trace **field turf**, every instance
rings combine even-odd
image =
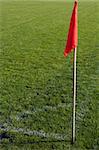
[[[98,110],[98,98],[97,94],[98,88],[97,84],[98,78],[98,55],[99,41],[98,29],[99,1],[79,1],[79,9],[78,14],[79,20],[79,43],[77,55],[77,96],[76,119],[76,142],[72,147],[71,142],[71,129],[72,107],[72,84],[73,78],[72,74],[73,68],[73,52],[65,59],[63,55],[70,18],[73,6],[73,1],[0,1],[0,49],[1,47],[0,56],[0,86],[1,90],[0,99],[0,149],[15,150],[15,149],[52,150],[84,150],[89,149],[94,150],[98,150],[98,138],[99,134],[98,127],[99,123]]]

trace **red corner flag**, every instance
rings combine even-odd
[[[64,56],[66,57],[72,50],[73,49],[77,47],[78,41],[78,34],[77,19],[77,15],[78,7],[78,3],[79,2],[75,1],[73,10],[71,18],[70,25],[69,29],[67,42],[64,52]]]

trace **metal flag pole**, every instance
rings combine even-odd
[[[72,113],[72,144],[74,144],[76,136],[76,127],[75,129],[76,125],[75,127],[76,123],[75,121],[76,119],[76,60],[77,48],[74,48],[74,62],[73,66],[74,64],[73,69],[73,100]]]

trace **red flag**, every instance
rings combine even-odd
[[[64,52],[64,56],[66,57],[72,50],[73,49],[77,47],[78,41],[78,28],[77,19],[78,15],[77,17],[78,6],[78,2],[76,1],[75,1],[73,10],[71,18],[70,25],[69,29],[67,42]]]

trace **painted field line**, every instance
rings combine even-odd
[[[60,108],[66,108],[66,109],[70,108],[71,110],[72,106],[72,103],[66,104],[65,103],[63,104],[61,103],[56,106],[46,106],[48,105],[41,107],[43,108],[33,108],[33,110],[28,110],[21,112],[15,116],[16,120],[19,121],[21,117],[22,120],[22,117],[20,116],[25,115],[32,115],[36,113],[43,112],[52,111],[56,111]],[[89,105],[85,103],[87,102],[83,101],[82,102],[81,104],[80,102],[80,106],[79,111],[76,111],[76,118],[77,122],[78,122],[82,121],[84,117],[88,110],[88,108],[86,108],[86,105]],[[79,105],[78,103],[77,105]]]
[[[0,127],[0,129],[1,131],[10,132],[8,131],[13,132],[20,133],[25,135],[34,136],[42,137],[47,138],[51,138],[59,140],[63,140],[67,137],[66,136],[65,134],[53,133],[47,133],[42,130],[39,131],[35,130],[32,131],[28,129],[21,128],[17,128],[13,127],[14,128],[9,127],[3,128],[5,127]]]
[[[89,105],[88,101],[87,103],[84,101],[82,101],[82,103],[80,105],[79,111],[76,112],[77,118],[76,116],[77,120],[81,119],[82,118],[83,119],[85,115],[88,111],[89,110],[88,107],[88,103]],[[78,103],[78,105],[79,105],[79,104]],[[87,107],[86,108],[86,106],[87,106]],[[78,118],[79,118],[80,119],[78,119]]]
[[[56,106],[46,106],[48,105],[41,107],[43,108],[33,108],[33,111],[25,111],[25,113],[30,113],[28,112],[32,113],[31,112],[33,113],[42,112],[47,110],[52,111],[57,111],[57,109],[62,108],[67,108],[71,106],[70,102],[69,104],[61,104],[63,103],[59,104]]]
[[[69,137],[68,133],[66,137],[66,134],[52,133],[47,133],[42,130],[39,131],[35,130],[32,131],[28,129],[22,128],[17,128],[13,127],[13,128],[7,126],[9,125],[5,124],[4,126],[2,125],[0,126],[0,130],[3,131],[10,131],[14,132],[28,135],[33,136],[35,136],[47,138],[53,138],[59,140],[63,140],[68,138]],[[76,119],[78,123],[77,124],[77,130],[79,130],[80,126],[79,122],[80,123],[82,122],[84,117],[89,110],[88,108],[88,104],[89,102],[86,103],[85,101],[81,101],[83,102],[81,103],[80,104],[79,112],[76,112]],[[45,106],[43,107],[44,109],[40,109],[39,111],[44,111],[45,107],[46,109],[51,110],[57,110],[57,108],[64,107],[66,107],[67,106],[66,104],[62,105],[64,104],[60,105],[59,103],[59,105],[55,107],[49,106]],[[71,104],[68,105],[69,106],[71,106]],[[71,122],[70,123],[71,125]]]
[[[16,115],[16,119],[19,120],[20,120],[20,116],[26,114],[26,115],[30,115],[41,112],[54,111],[56,111],[60,108],[66,108],[66,109],[70,108],[72,104],[71,103],[67,104],[63,104],[61,103],[56,106],[46,106],[48,105],[41,107],[43,108],[33,108],[33,110],[28,110],[21,112]]]
[[[89,107],[90,100],[88,101],[83,101],[81,102],[83,103],[79,104],[80,102],[77,104],[80,105],[80,107],[78,111],[76,113],[76,122],[77,120],[76,125],[77,130],[76,128],[77,132],[79,132],[81,125],[84,119],[84,118],[89,111],[88,105]]]

